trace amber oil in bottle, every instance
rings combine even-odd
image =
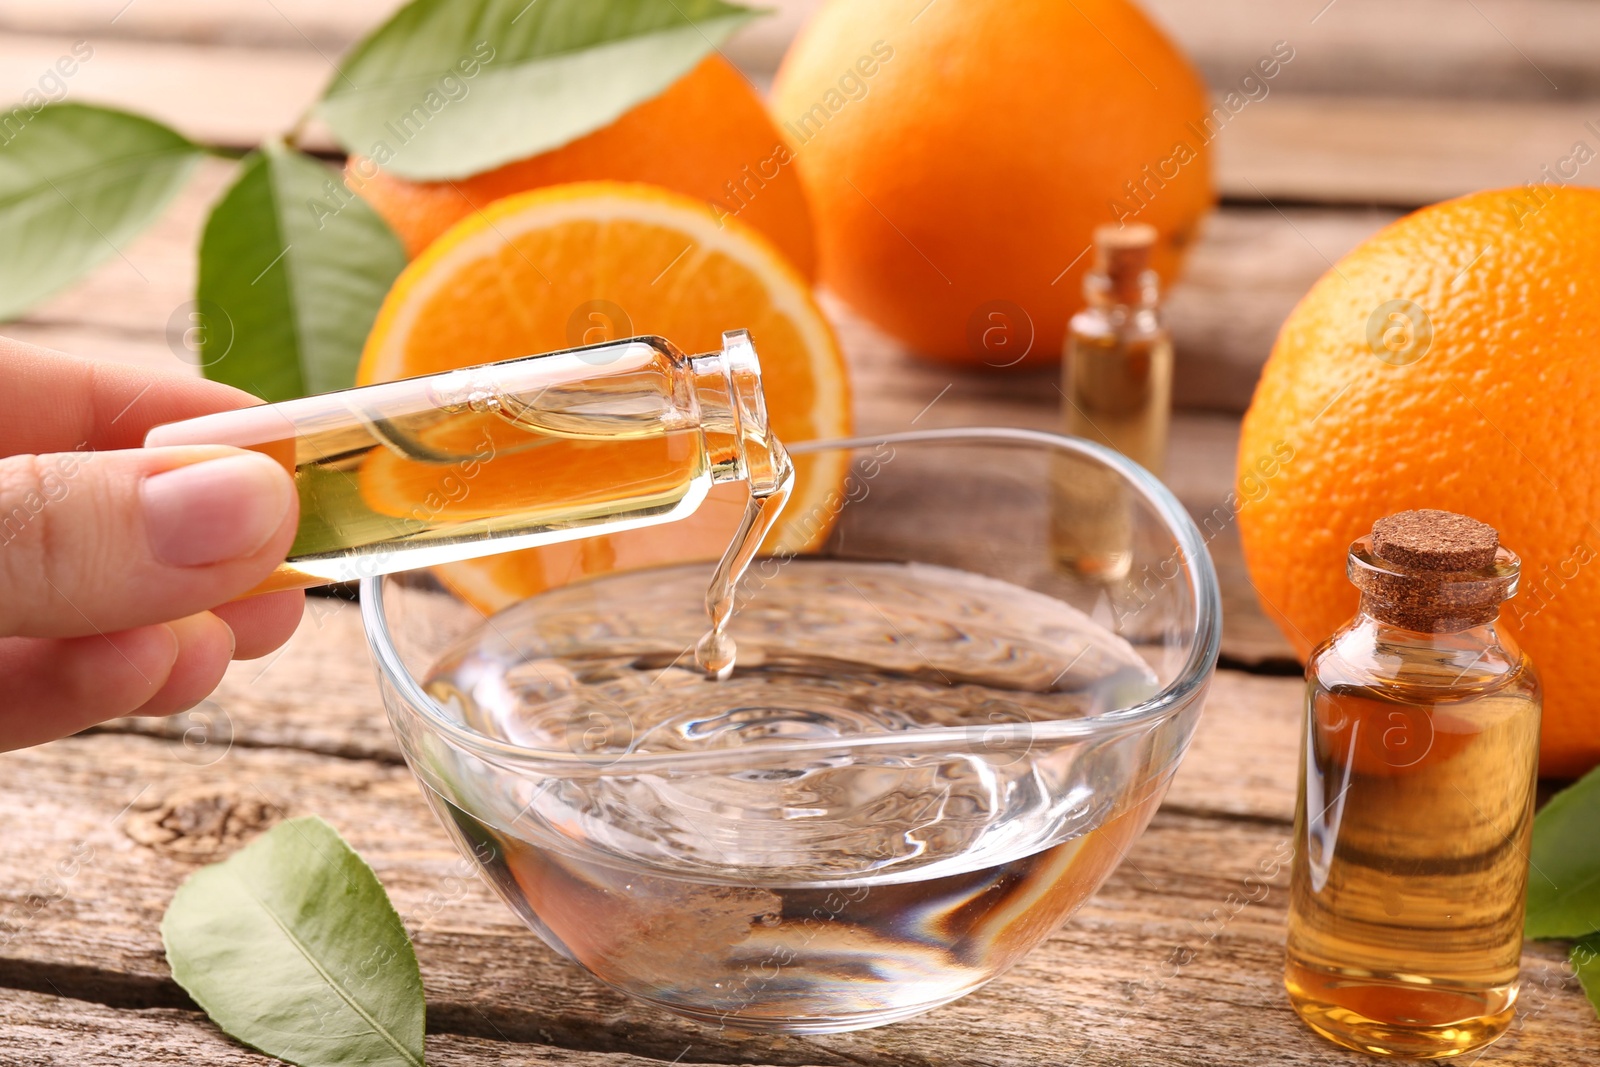
[[[1116,450],[1158,475],[1162,474],[1170,417],[1173,353],[1170,338],[1159,314],[1159,280],[1148,264],[1158,233],[1149,225],[1103,226],[1095,233],[1096,265],[1084,278],[1087,307],[1072,318],[1063,358],[1062,385],[1064,431]],[[1123,481],[1115,473],[1064,455],[1057,464],[1051,537],[1057,560],[1068,571],[1087,578],[1118,579],[1126,575],[1132,559],[1132,521]]]
[[[1539,681],[1527,657],[1497,624],[1500,603],[1515,594],[1520,564],[1488,525],[1454,513],[1426,510],[1400,513],[1381,520],[1349,549],[1347,571],[1361,593],[1359,613],[1310,656],[1288,933],[1286,983],[1294,1009],[1315,1031],[1338,1044],[1375,1055],[1429,1059],[1457,1056],[1497,1039],[1512,1019],[1517,993],[1529,844],[1534,806],[1541,699]]]
[[[758,362],[746,331],[725,332],[722,350],[691,357],[660,337],[639,337],[214,414],[152,429],[147,445],[226,444],[267,453],[293,473],[299,499],[299,528],[287,559],[254,593],[351,580],[673,521],[694,513],[715,483],[745,481],[749,492],[745,513],[712,578],[705,602],[711,627],[695,649],[695,661],[709,676],[727,678],[737,655],[727,630],[734,611],[736,586],[786,503],[794,477],[788,454],[769,428]]]
[[[640,337],[214,414],[154,428],[146,445],[225,444],[264,452],[293,472],[300,502],[300,526],[287,560],[255,593],[357,579],[680,519],[696,510],[714,484],[743,480],[755,499],[776,502],[751,521],[753,530],[774,518],[792,473],[787,455],[769,429],[755,350],[746,331],[728,331],[721,351],[690,356],[660,337]]]

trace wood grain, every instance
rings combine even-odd
[[[1243,412],[1282,323],[1306,291],[1343,256],[1402,213],[1396,210],[1370,207],[1337,208],[1224,206],[1208,218],[1186,263],[1183,276],[1167,297],[1166,313],[1177,353],[1174,388],[1175,401],[1183,408]]]
[[[385,716],[356,606],[328,598],[312,598],[300,628],[282,652],[263,661],[234,663],[214,695],[189,717],[119,719],[101,729],[178,742],[177,759],[193,766],[223,759],[230,747],[287,749],[398,766],[402,758]],[[1294,761],[1277,758],[1284,752],[1293,752],[1298,735],[1302,685],[1300,679],[1253,675],[1228,669],[1217,674],[1192,751],[1170,789],[1169,803],[1199,814],[1285,822],[1292,816]]]
[[[336,63],[345,51],[401,5],[402,0],[346,0],[333,4],[312,0],[106,0],[51,0],[47,3],[13,3],[0,8],[0,32],[98,41],[121,39],[194,46],[227,46],[290,52],[312,52]],[[765,82],[773,71],[816,0],[781,0],[759,6],[770,13],[745,26],[719,48],[737,66]]]
[[[1288,834],[1282,780],[1257,785],[1278,793],[1277,814],[1218,817],[1193,813],[1179,789],[1098,896],[1058,935],[985,991],[913,1022],[859,1034],[777,1039],[707,1030],[628,1003],[559,960],[521,928],[454,855],[403,768],[292,750],[236,746],[214,764],[194,766],[181,742],[100,734],[1,757],[9,787],[0,804],[14,829],[0,888],[0,986],[65,995],[126,1008],[185,1007],[162,959],[156,924],[175,886],[208,852],[189,854],[149,842],[151,821],[205,834],[210,812],[258,799],[286,814],[321,813],[342,830],[373,866],[413,932],[429,998],[431,1031],[693,1062],[803,1064],[1083,1063],[1234,1064],[1242,1047],[1271,1047],[1277,1063],[1361,1063],[1333,1052],[1301,1028],[1284,1003],[1279,981]],[[1600,1054],[1600,1029],[1552,947],[1531,946],[1525,962],[1532,989],[1523,1031],[1494,1054],[1508,1063],[1549,1063],[1552,1048],[1579,1058]],[[1251,733],[1254,708],[1238,693],[1209,711],[1205,727],[1217,736],[1198,745],[1185,771]],[[1269,778],[1290,761],[1289,716],[1276,707],[1260,725],[1261,762]],[[260,829],[246,817],[218,851],[234,847]],[[64,858],[88,852],[69,875],[59,873]]]
[[[1388,95],[1551,98],[1600,92],[1600,74],[1588,46],[1600,31],[1600,11],[1584,0],[1477,0],[1465,10],[1456,0],[1334,0],[1141,0],[1141,4],[1195,62],[1210,84],[1222,90],[1234,85],[1277,40],[1288,40],[1297,52],[1283,84],[1295,91]],[[311,0],[205,0],[53,0],[49,3],[14,3],[0,10],[0,30],[92,38],[123,37],[154,41],[324,51],[334,58],[399,5],[397,0],[350,0],[334,5]],[[757,21],[723,48],[744,69],[759,77],[775,70],[789,39],[821,0],[770,0],[761,6],[776,14]]]
[[[134,1062],[151,1065],[207,1065],[211,1067],[281,1067],[283,1061],[257,1053],[224,1035],[197,1011],[178,1009],[116,1010],[96,1003],[5,988],[0,991],[0,1031],[4,1032],[6,1067],[54,1067],[66,1063],[78,1067],[121,1067]],[[488,1063],[517,1067],[571,1064],[575,1067],[642,1067],[660,1062],[624,1054],[585,1053],[534,1044],[516,1044],[447,1034],[428,1037],[425,1056],[431,1067],[464,1067]]]
[[[1456,0],[1422,0],[1397,6],[1378,0],[1235,1],[1204,5],[1162,0],[1154,10],[1205,71],[1221,103],[1279,39],[1291,43],[1296,55],[1275,79],[1249,90],[1251,100],[1223,124],[1214,141],[1218,186],[1225,199],[1241,202],[1319,202],[1415,206],[1472,191],[1546,180],[1545,166],[1559,169],[1578,141],[1600,150],[1600,74],[1585,45],[1600,31],[1600,7],[1575,0],[1484,0],[1463,12]],[[289,130],[337,73],[338,54],[392,5],[386,0],[367,0],[342,13],[331,5],[230,2],[202,13],[178,0],[141,0],[112,22],[116,0],[87,0],[44,9],[25,7],[0,15],[0,101],[20,99],[79,38],[90,42],[95,56],[65,83],[66,98],[111,104],[147,113],[206,143],[242,149]],[[753,22],[725,50],[764,85],[809,5],[785,4],[777,18]],[[301,140],[313,150],[337,150],[325,129],[313,122]],[[1559,179],[1600,185],[1600,165],[1589,162]]]
[[[1600,122],[1600,100],[1580,98],[1543,101],[1299,95],[1281,89],[1247,106],[1220,128],[1214,139],[1217,187],[1225,199],[1242,203],[1313,202],[1414,206],[1484,188],[1509,187],[1543,179],[1542,166],[1557,167],[1580,139],[1600,149],[1600,138],[1585,123]],[[151,115],[203,143],[239,150],[287,132],[336,74],[336,61],[315,50],[262,49],[111,38],[95,45],[95,54],[66,84],[66,99],[112,105]],[[73,44],[71,37],[0,34],[0,102],[19,100]],[[299,140],[309,151],[338,151],[325,128],[313,121]],[[1574,184],[1600,185],[1600,163],[1574,168]]]
[[[1600,33],[1600,9],[1585,0],[1476,0],[1466,5],[1448,0],[1242,0],[1140,0],[1193,59],[1214,89],[1235,87],[1277,40],[1289,42],[1296,54],[1279,79],[1282,91],[1369,96],[1554,100],[1600,92],[1600,73],[1589,45]]]
[[[75,38],[71,36],[0,34],[0,101],[7,111],[32,88],[51,98],[113,106],[149,116],[204,144],[251,148],[269,137],[286,133],[334,74],[332,62],[313,49],[263,49],[233,45],[196,45],[105,36]],[[88,42],[94,53],[57,90],[47,79],[58,60],[80,39]],[[310,147],[333,148],[325,134],[319,134]]]
[[[1290,1066],[1369,1063],[1318,1041],[1290,1013],[1280,985],[1286,877],[1301,691],[1298,679],[1220,670],[1193,746],[1154,822],[1101,892],[1063,930],[992,987],[916,1021],[852,1035],[776,1038],[704,1029],[624,1000],[546,950],[469,872],[423,805],[384,719],[354,608],[321,598],[280,657],[235,665],[214,698],[185,720],[130,720],[40,749],[0,755],[0,813],[12,829],[0,865],[0,1056],[3,1064],[272,1063],[216,1032],[169,978],[156,925],[176,886],[200,863],[226,854],[282,816],[315,812],[333,820],[372,863],[414,934],[429,997],[430,1063],[640,1067],[647,1062],[849,1065],[1175,1064],[1208,1067],[1266,1060]],[[1297,52],[1266,98],[1250,103],[1216,140],[1220,187],[1230,203],[1211,218],[1167,309],[1180,352],[1177,417],[1167,481],[1196,517],[1213,516],[1230,489],[1238,419],[1283,316],[1332,261],[1399,213],[1395,209],[1482,187],[1535,181],[1581,140],[1600,147],[1600,71],[1591,58],[1600,5],[1573,0],[1214,0],[1144,0],[1223,93],[1279,38]],[[211,0],[62,0],[0,7],[0,99],[20,97],[75,40],[91,41],[96,55],[67,81],[67,96],[146,111],[211,144],[247,146],[290,126],[333,74],[338,55],[399,0]],[[207,207],[227,183],[232,165],[209,160],[163,220],[82,283],[3,329],[14,336],[84,354],[193,374],[176,339],[194,283],[194,250]],[[863,430],[987,423],[1054,428],[1059,404],[1051,374],[989,377],[919,363],[840,305],[828,303],[852,366]],[[1528,945],[1517,1025],[1487,1056],[1510,1065],[1600,1062],[1600,1028],[1555,945]],[[1225,591],[1227,661],[1292,671],[1288,647],[1255,605],[1231,520],[1210,541]],[[779,0],[780,17],[755,24],[726,51],[762,83],[814,0]],[[1600,185],[1592,163],[1575,180]],[[313,125],[309,145],[333,147]]]
[[[268,49],[342,52],[401,5],[404,0],[342,0],[337,4],[313,0],[273,0],[270,4],[252,0],[108,0],[52,0],[48,3],[12,3],[0,10],[0,30],[29,35],[52,35],[96,40],[120,38],[192,45],[229,45]]]
[[[1216,136],[1218,183],[1224,197],[1245,201],[1285,201],[1416,206],[1479,190],[1518,187],[1547,181],[1582,186],[1600,186],[1600,98],[1537,102],[1461,98],[1413,100],[1404,98],[1292,95],[1285,92],[1248,106]],[[1574,153],[1580,141],[1588,151]]]

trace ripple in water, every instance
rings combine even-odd
[[[426,683],[436,696],[457,704],[466,723],[484,734],[532,748],[617,753],[661,752],[955,725],[1000,725],[1098,714],[1144,698],[1155,690],[1155,677],[1131,646],[1059,600],[993,579],[933,565],[794,560],[768,574],[752,573],[745,581],[754,590],[727,630],[706,632],[702,601],[706,580],[704,566],[692,565],[613,575],[547,592],[509,608],[439,662]],[[737,644],[738,656],[719,681],[696,666],[697,652],[720,668]]]

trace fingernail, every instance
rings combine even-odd
[[[293,502],[294,489],[284,470],[268,457],[254,453],[243,453],[171,469],[145,478],[139,488],[151,553],[161,562],[175,566],[198,566],[247,557],[261,549],[280,528]]]

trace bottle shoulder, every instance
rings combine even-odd
[[[1512,638],[1492,623],[1451,634],[1425,634],[1380,624],[1367,617],[1359,617],[1338,630],[1310,653],[1306,673],[1308,682],[1327,690],[1353,688],[1386,691],[1431,702],[1475,699],[1512,690],[1537,698],[1541,686],[1534,665]]]
[[[1100,307],[1091,306],[1076,313],[1069,321],[1069,336],[1076,343],[1103,346],[1110,344],[1150,344],[1164,342],[1167,338],[1167,331],[1157,307],[1132,308],[1124,306]]]

